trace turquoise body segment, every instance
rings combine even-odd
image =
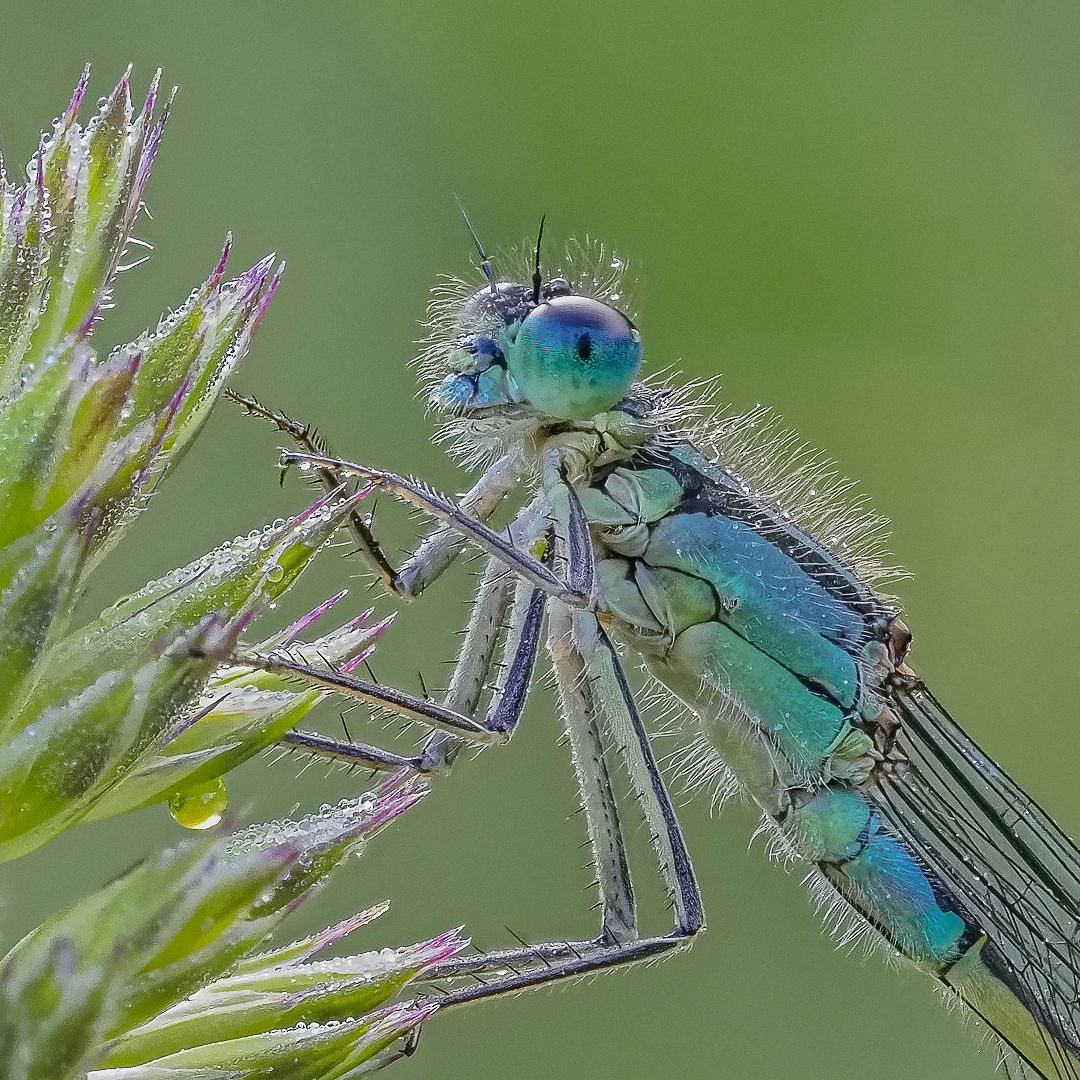
[[[960,958],[963,939],[974,930],[956,909],[940,882],[932,881],[924,868],[919,866],[912,852],[887,830],[870,804],[856,791],[826,787],[794,812],[791,828],[798,838],[798,846],[805,856],[814,860],[829,880],[844,893],[849,901],[907,956],[915,961],[946,965]]]
[[[864,627],[861,618],[819,586],[792,558],[756,534],[749,526],[718,514],[676,513],[655,524],[644,560],[649,565],[674,569],[708,582],[717,593],[719,617],[734,633],[799,678],[819,689],[844,710],[853,707],[859,687],[854,659],[836,642],[860,640]]]
[[[600,485],[584,489],[581,499],[611,557],[599,562],[604,601],[635,631],[649,639],[656,673],[684,700],[713,693],[731,702],[770,739],[798,777],[830,775],[829,756],[852,730],[849,721],[862,707],[858,653],[868,634],[866,616],[826,588],[793,555],[744,522],[726,514],[719,498],[706,499],[702,486],[689,498],[684,483],[673,471],[651,468],[639,471],[615,470]]]
[[[665,668],[696,674],[697,681],[718,688],[760,726],[785,756],[796,775],[803,776],[820,771],[827,756],[846,726],[843,710],[823,696],[814,693],[791,671],[724,624],[710,621],[689,628],[678,635],[665,660]]]

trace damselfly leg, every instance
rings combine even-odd
[[[570,512],[564,536],[555,535],[545,501],[533,499],[502,534],[489,529],[483,523],[509,489],[502,474],[494,480],[491,471],[459,504],[404,478],[380,472],[387,490],[432,516],[441,524],[399,571],[390,571],[393,591],[415,596],[447,569],[468,541],[487,553],[464,638],[447,691],[439,706],[337,673],[330,673],[283,658],[248,657],[246,661],[297,677],[434,728],[419,755],[406,759],[375,748],[303,733],[291,736],[288,744],[331,758],[383,768],[399,765],[427,772],[449,768],[461,747],[507,740],[518,726],[534,673],[544,624],[594,862],[602,926],[597,939],[523,945],[441,966],[430,977],[444,991],[443,1008],[506,994],[664,955],[689,943],[705,925],[700,893],[675,811],[617,653],[595,614],[587,609],[595,573],[582,515]],[[634,796],[643,811],[661,875],[676,921],[670,934],[641,937],[622,824],[609,768],[609,751],[616,746]],[[329,489],[372,471],[321,455],[283,456],[288,464],[303,464]],[[257,407],[308,450],[306,430]],[[379,573],[378,545],[368,529],[369,543],[359,544]],[[484,719],[473,719],[494,676],[495,685]],[[560,562],[567,569],[565,582],[551,569]]]

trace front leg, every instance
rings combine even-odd
[[[512,571],[552,597],[574,607],[587,609],[595,606],[595,597],[560,579],[537,558],[515,546],[513,541],[478,521],[452,500],[417,480],[389,472],[324,456],[285,452],[281,457],[282,468],[297,467],[308,472],[332,468],[340,475],[365,480],[449,527],[461,537],[500,561]],[[576,536],[575,545],[582,546],[583,539]],[[580,526],[584,520],[579,516],[575,522]]]
[[[358,511],[353,511],[346,521],[358,550],[365,557],[388,592],[406,599],[414,599],[450,566],[464,548],[465,542],[459,532],[447,526],[440,527],[430,534],[398,570],[390,563],[367,521]],[[223,394],[250,414],[270,422],[293,441],[307,455],[322,458],[325,464],[315,470],[315,479],[330,493],[347,486],[348,476],[338,468],[336,459],[329,456],[325,442],[312,427],[298,423],[282,412],[267,408],[253,398],[227,388]],[[488,468],[472,488],[461,497],[460,509],[482,522],[486,522],[519,481],[515,456],[507,454]]]

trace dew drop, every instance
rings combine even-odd
[[[219,777],[212,781],[176,792],[168,799],[168,808],[175,821],[183,827],[194,830],[201,830],[213,827],[221,821],[228,804],[228,796],[224,780]]]

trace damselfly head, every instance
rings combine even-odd
[[[443,355],[443,377],[430,395],[434,407],[461,416],[489,417],[501,412],[580,421],[610,410],[628,393],[641,368],[642,339],[630,319],[602,296],[611,291],[612,280],[600,281],[594,272],[591,283],[601,295],[590,294],[560,275],[544,281],[539,273],[538,259],[532,282],[499,280],[492,275],[485,285],[458,301],[448,350]],[[427,362],[436,359],[429,351]]]

